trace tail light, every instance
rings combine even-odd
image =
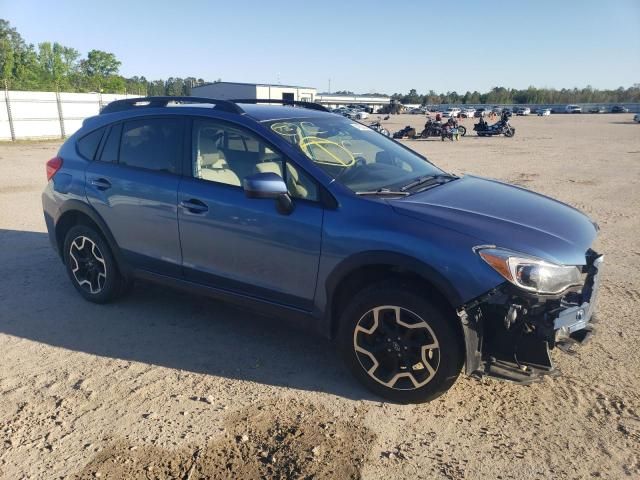
[[[58,156],[50,159],[46,164],[47,180],[49,181],[57,172],[61,168],[63,164],[63,159]]]

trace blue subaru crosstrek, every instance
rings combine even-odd
[[[110,302],[125,292],[134,280],[155,281],[231,301],[281,318],[335,340],[351,372],[372,391],[395,402],[423,402],[434,398],[452,386],[461,371],[527,384],[554,370],[550,349],[570,350],[590,337],[602,258],[591,247],[599,229],[588,217],[572,207],[519,187],[471,175],[459,177],[445,172],[415,152],[357,122],[328,112],[318,104],[188,98],[151,97],[116,101],[106,106],[100,115],[88,119],[47,164],[48,184],[42,197],[48,234],[75,288],[87,300],[98,303]]]

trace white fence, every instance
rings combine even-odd
[[[59,138],[64,138],[74,133],[81,126],[84,119],[98,114],[101,108],[112,101],[125,98],[133,98],[139,95],[132,95],[88,93],[69,93],[22,91],[6,91],[1,91],[0,102],[0,141],[9,140]]]

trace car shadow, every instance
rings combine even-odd
[[[112,304],[96,305],[81,299],[66,275],[65,268],[51,247],[46,233],[0,229],[0,333],[22,338],[79,352],[229,378],[310,391],[321,391],[352,399],[377,399],[354,380],[340,361],[337,351],[331,342],[316,335],[288,327],[277,319],[260,316],[211,299],[146,283],[138,283],[129,295]]]

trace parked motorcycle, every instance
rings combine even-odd
[[[505,135],[505,137],[514,137],[516,129],[509,124],[509,114],[503,113],[500,120],[496,124],[489,125],[481,118],[479,123],[474,125],[474,129],[478,136],[484,136]]]
[[[389,131],[387,129],[383,127],[380,121],[370,123],[369,128],[370,128],[385,136],[390,137],[391,135]]]
[[[415,138],[416,134],[416,129],[408,125],[402,129],[394,133],[393,136],[394,139],[413,138]]]
[[[439,121],[432,121],[430,118],[426,123],[424,128],[420,135],[420,138],[439,137],[443,140],[446,138],[453,140],[455,135],[464,136],[466,133],[466,127],[459,125],[457,121],[453,119],[453,123],[449,128],[446,123],[444,124]]]
[[[443,142],[447,138],[452,141],[458,141],[461,134],[457,122],[448,122],[443,125],[441,139]]]

